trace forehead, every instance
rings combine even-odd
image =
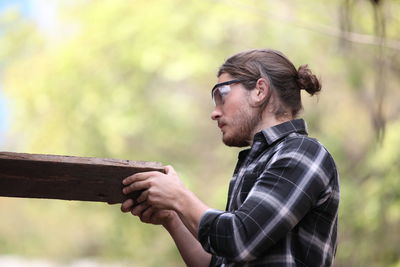
[[[226,82],[227,81],[235,79],[228,73],[222,73],[218,78],[218,83]]]

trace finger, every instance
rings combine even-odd
[[[168,165],[164,167],[164,170],[166,174],[177,174],[173,167],[169,165]]]
[[[140,181],[145,180],[152,176],[156,175],[159,172],[152,171],[150,172],[145,172],[137,173],[133,175],[127,177],[121,182],[125,185],[127,185],[137,181]]]
[[[123,188],[122,192],[125,194],[128,194],[134,191],[144,190],[149,188],[150,186],[149,182],[145,180],[146,181],[141,181],[135,182]]]
[[[133,199],[128,199],[124,201],[121,206],[121,211],[124,212],[129,212],[131,210],[135,203]]]
[[[136,200],[138,203],[145,202],[147,200],[149,193],[149,192],[150,191],[146,190],[142,192]]]
[[[149,207],[145,210],[144,211],[141,215],[140,218],[142,222],[150,222],[152,217],[155,212],[156,211],[154,207],[151,206]]]
[[[131,212],[133,215],[141,217],[142,214],[144,210],[146,210],[149,206],[150,205],[146,203],[142,203],[140,204],[135,206],[131,211]]]

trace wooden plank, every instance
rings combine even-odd
[[[106,202],[112,204],[120,203],[129,197],[135,198],[140,192],[128,196],[122,195],[122,180],[126,177],[138,172],[155,171],[165,172],[164,171],[161,163],[100,158],[81,157],[5,152],[0,152],[0,196],[30,198],[44,198],[69,200],[92,201]]]

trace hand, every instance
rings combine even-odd
[[[165,166],[165,174],[160,172],[150,172],[138,173],[128,177],[123,180],[124,187],[123,194],[129,194],[134,191],[144,190],[135,201],[140,206],[131,210],[134,215],[139,214],[142,221],[156,221],[160,218],[156,216],[157,220],[152,218],[154,212],[158,210],[172,210],[176,212],[173,217],[177,217],[186,227],[190,231],[194,237],[197,237],[198,229],[201,218],[205,211],[209,208],[202,202],[191,192],[185,188],[174,170],[171,166]],[[163,224],[167,229],[173,228],[176,220],[171,219],[171,223],[167,225]],[[151,208],[148,213],[144,213],[147,208]],[[128,202],[127,206],[134,205]],[[165,214],[162,215],[163,219]]]
[[[137,212],[141,214],[146,209],[151,206],[152,208],[164,210],[177,210],[179,205],[181,195],[186,190],[174,169],[170,166],[165,166],[165,174],[160,172],[148,172],[138,173],[128,177],[123,180],[124,187],[123,190],[123,194],[128,194],[134,191],[144,190],[135,202],[140,203]]]
[[[143,203],[135,205],[135,201],[131,199],[128,199],[122,203],[121,208],[121,212],[131,212],[134,216],[138,216],[142,222],[157,225],[161,225],[166,226],[170,224],[173,220],[177,216],[175,212],[171,210],[160,210],[148,205],[149,204]]]

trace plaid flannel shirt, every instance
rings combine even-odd
[[[316,140],[308,137],[304,120],[298,118],[264,130],[256,134],[251,148],[239,153],[239,159],[230,184],[226,211],[210,209],[202,216],[198,234],[200,242],[205,250],[214,255],[209,266],[331,266],[336,251],[339,196],[339,184],[337,170],[333,159],[327,150]]]

